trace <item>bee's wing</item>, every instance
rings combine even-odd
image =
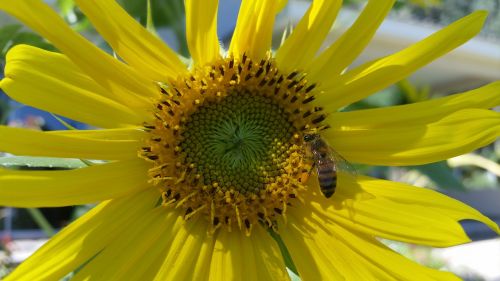
[[[354,166],[350,163],[341,155],[339,153],[329,146],[328,145],[330,155],[334,158],[335,166],[337,170],[337,171],[341,171],[355,177],[357,174],[357,172]]]

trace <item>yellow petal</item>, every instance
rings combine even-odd
[[[379,237],[416,244],[444,247],[466,243],[471,241],[464,231],[459,222],[466,219],[481,221],[498,233],[500,231],[497,225],[474,209],[458,201],[428,189],[415,187],[399,183],[360,176],[354,181],[347,177],[339,177],[339,182],[337,190],[332,199],[326,199],[319,191],[317,180],[311,180],[312,191],[306,195],[306,207],[321,215],[323,220],[356,231]]]
[[[237,22],[229,49],[229,54],[238,57],[245,53],[250,57],[254,59],[263,59],[269,50],[270,52],[273,28],[276,15],[283,6],[286,1],[270,0],[242,0]]]
[[[252,231],[250,239],[252,239],[252,243],[246,243],[247,241],[243,242],[244,249],[248,249],[249,253],[251,246],[253,249],[253,253],[256,270],[257,280],[290,280],[289,276],[287,273],[283,259],[277,244],[270,236],[264,228],[257,224]],[[253,261],[247,259],[246,265]],[[247,279],[250,281],[255,279]]]
[[[161,257],[161,266],[154,279],[159,281],[178,280],[208,280],[208,272],[210,265],[210,261],[214,243],[214,237],[207,236],[208,222],[203,218],[195,218],[187,222],[184,221],[181,216],[177,213],[178,220],[173,222],[169,234],[165,239],[169,239],[169,248],[165,255]]]
[[[288,209],[288,224],[280,226],[280,233],[291,254],[303,281],[316,280],[447,280],[460,280],[451,273],[437,271],[424,267],[413,262],[387,248],[371,236],[347,229],[325,217],[321,211],[301,205],[296,208],[292,207]],[[300,244],[294,246],[294,242]]]
[[[466,42],[479,32],[486,18],[487,13],[483,11],[478,11],[457,21],[419,42],[401,51],[394,54],[362,65],[344,74],[337,79],[336,77],[322,81],[321,89],[325,90],[324,94],[318,96],[317,102],[327,107],[332,111],[363,98],[370,94],[374,93],[406,77],[411,73]]]
[[[137,154],[142,143],[138,140],[108,140],[85,138],[84,137],[68,136],[61,135],[56,132],[48,133],[32,130],[0,126],[0,151],[7,152],[18,155],[56,157],[89,159],[112,160],[137,159]]]
[[[46,51],[26,45],[17,45],[7,53],[7,64],[5,68],[5,77],[0,83],[0,87],[12,98],[22,103],[93,125],[100,127],[122,127],[140,123],[153,117],[146,111],[150,105],[136,103],[136,108],[130,108],[121,104],[119,100],[114,100],[105,89],[101,87],[90,78],[81,72],[79,68],[63,55]]]
[[[219,41],[217,35],[217,14],[218,0],[185,0],[186,20],[186,31],[187,41],[191,56],[196,64],[203,65],[212,62],[220,57],[219,48]]]
[[[215,242],[211,264],[209,280],[236,280],[247,281],[262,280],[290,280],[285,268],[285,266],[278,247],[276,243],[271,237],[260,225],[256,225],[250,237],[245,236],[242,232],[238,231],[229,232],[225,231],[220,231]]]
[[[276,51],[276,60],[279,67],[286,72],[291,72],[297,69],[303,70],[315,56],[329,31],[334,21],[341,6],[342,1],[336,0],[314,0],[311,4],[308,10],[294,29],[292,33],[286,40],[282,46]]]
[[[302,280],[306,281],[321,280],[349,280],[344,277],[343,270],[352,269],[352,266],[345,262],[347,257],[336,254],[336,250],[331,243],[332,239],[332,235],[327,235],[322,232],[322,228],[320,227],[321,221],[313,221],[316,219],[311,217],[311,213],[307,216],[294,213],[294,208],[288,208],[287,215],[287,224],[279,226],[281,236],[288,250]],[[321,242],[325,243],[329,242],[326,248]],[[357,279],[360,280],[371,280],[369,279]]]
[[[176,219],[182,219],[178,216],[169,215],[164,208],[160,207],[142,213],[140,218],[125,226],[122,234],[117,236],[114,240],[110,241],[103,250],[80,270],[72,279],[73,281],[90,280],[151,280],[151,278],[158,269],[158,263],[156,263],[156,268],[150,268],[151,264],[146,262],[155,251],[164,252],[167,245],[164,240],[168,239],[168,233],[172,231],[171,228]],[[139,273],[143,273],[142,277]]]
[[[151,187],[147,182],[147,171],[150,167],[144,160],[140,159],[130,160],[91,166],[79,169],[66,171],[21,171],[0,169],[0,205],[18,207],[46,207],[67,206],[91,203],[127,195]]]
[[[373,195],[378,198],[382,198],[403,204],[415,206],[419,206],[422,208],[430,208],[436,213],[441,213],[458,222],[459,221],[469,219],[479,221],[487,225],[495,232],[500,233],[499,226],[481,213],[473,208],[461,202],[432,190],[410,186],[405,184],[366,177],[363,177],[359,182],[363,189],[368,193]],[[379,187],[383,184],[383,188]]]
[[[110,44],[114,51],[130,65],[141,73],[144,73],[149,79],[159,81],[166,81],[168,78],[173,79],[187,71],[186,67],[180,60],[176,53],[168,47],[157,37],[148,31],[131,17],[113,0],[76,0],[77,4],[82,11],[89,19],[100,34]]]
[[[66,55],[80,68],[89,76],[93,78],[100,85],[114,95],[115,99],[120,101],[127,106],[132,106],[139,102],[148,102],[148,97],[157,97],[160,95],[156,85],[151,81],[146,79],[138,72],[116,59],[102,51],[70,28],[59,16],[55,11],[41,1],[37,0],[19,0],[15,1],[5,0],[0,0],[0,9],[15,17],[47,39]]]
[[[500,80],[479,88],[462,93],[415,103],[374,109],[359,110],[348,112],[338,112],[331,114],[327,117],[327,123],[336,130],[342,128],[353,130],[368,129],[376,129],[385,128],[391,126],[406,126],[403,124],[429,124],[437,121],[442,118],[459,110],[470,108],[487,109],[500,105]]]
[[[306,70],[308,80],[319,83],[330,80],[334,77],[338,77],[345,68],[361,53],[372,38],[378,28],[394,4],[395,0],[369,0],[367,5],[351,27],[322,53],[318,57],[313,60]]]
[[[156,190],[151,189],[144,192],[137,193],[132,196],[112,200],[100,204],[55,235],[30,257],[18,266],[5,280],[10,281],[55,280],[59,280],[69,273],[75,270],[98,253],[111,241],[123,234],[127,225],[132,225],[143,218],[143,214],[149,209],[153,208],[158,200],[158,194]]]
[[[394,115],[393,121],[383,126],[365,127],[357,127],[339,126],[325,131],[324,135],[326,139],[330,141],[331,146],[349,161],[377,165],[416,165],[434,162],[446,159],[469,152],[484,146],[496,140],[500,135],[500,113],[483,109],[463,109],[436,120],[425,123],[408,121],[406,116],[400,123]],[[409,116],[414,112],[408,112]]]
[[[97,130],[74,130],[52,131],[45,132],[48,134],[55,134],[61,136],[65,136],[82,138],[86,138],[102,140],[117,140],[128,141],[141,140],[147,137],[149,135],[143,130],[142,126],[137,128],[128,128]]]

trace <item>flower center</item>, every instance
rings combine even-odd
[[[155,124],[144,124],[151,136],[142,149],[140,156],[155,163],[150,172],[151,181],[161,190],[164,206],[185,209],[185,220],[199,214],[209,220],[211,233],[221,227],[230,231],[236,228],[244,230],[249,236],[253,225],[260,222],[275,228],[277,218],[285,215],[287,206],[299,197],[305,187],[302,182],[311,167],[302,136],[309,131],[325,129],[322,123],[324,117],[320,108],[311,106],[313,85],[308,85],[304,75],[297,72],[285,74],[279,72],[272,59],[266,59],[256,62],[244,56],[239,61],[232,58],[222,59],[209,66],[194,68],[189,77],[180,77],[168,85],[159,85],[163,97],[157,102],[154,114]]]
[[[209,102],[190,116],[186,123],[179,146],[185,154],[185,162],[194,164],[198,173],[203,176],[203,185],[217,185],[226,190],[232,189],[244,194],[258,194],[270,180],[274,180],[284,173],[283,166],[291,156],[298,148],[292,138],[295,131],[294,127],[288,120],[287,115],[281,107],[269,98],[261,96],[256,93],[244,92],[246,93],[233,93],[217,102]]]

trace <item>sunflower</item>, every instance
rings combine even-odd
[[[346,70],[353,60],[364,49],[395,1],[391,0],[370,0],[354,24],[326,50],[318,52],[341,6],[341,1],[315,0],[291,34],[277,51],[271,52],[272,27],[277,13],[283,8],[285,1],[243,0],[232,40],[227,50],[221,49],[216,32],[217,0],[185,0],[187,40],[193,62],[187,67],[176,53],[136,22],[114,0],[76,0],[78,5],[120,59],[105,53],[67,26],[51,8],[38,0],[1,0],[0,7],[49,40],[60,52],[51,52],[20,44],[10,49],[1,88],[17,101],[105,129],[43,132],[0,126],[0,150],[20,155],[107,160],[103,163],[69,171],[26,171],[0,170],[0,204],[19,207],[55,207],[100,202],[97,206],[56,235],[15,270],[5,280],[58,280],[73,271],[75,280],[288,280],[284,257],[290,257],[302,280],[457,280],[456,275],[423,267],[401,256],[379,242],[380,238],[438,247],[445,247],[471,241],[458,222],[470,218],[484,223],[498,233],[498,226],[474,209],[434,191],[351,173],[340,169],[342,161],[328,155],[338,154],[353,163],[394,166],[422,164],[442,160],[492,143],[500,134],[500,114],[487,109],[500,104],[500,82],[493,83],[472,91],[408,105],[348,112],[338,110],[402,79],[429,62],[471,39],[481,28],[487,14],[480,10],[455,22],[427,38],[399,52]],[[336,188],[334,196],[320,189],[320,180],[323,187]],[[338,166],[338,185],[334,173],[332,166]],[[316,146],[305,140],[315,138]]]

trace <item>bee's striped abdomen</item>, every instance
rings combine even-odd
[[[322,192],[326,198],[327,198],[331,197],[334,193],[337,185],[337,175],[335,167],[333,162],[330,163],[322,165],[318,165],[317,169],[318,175],[319,184]]]

